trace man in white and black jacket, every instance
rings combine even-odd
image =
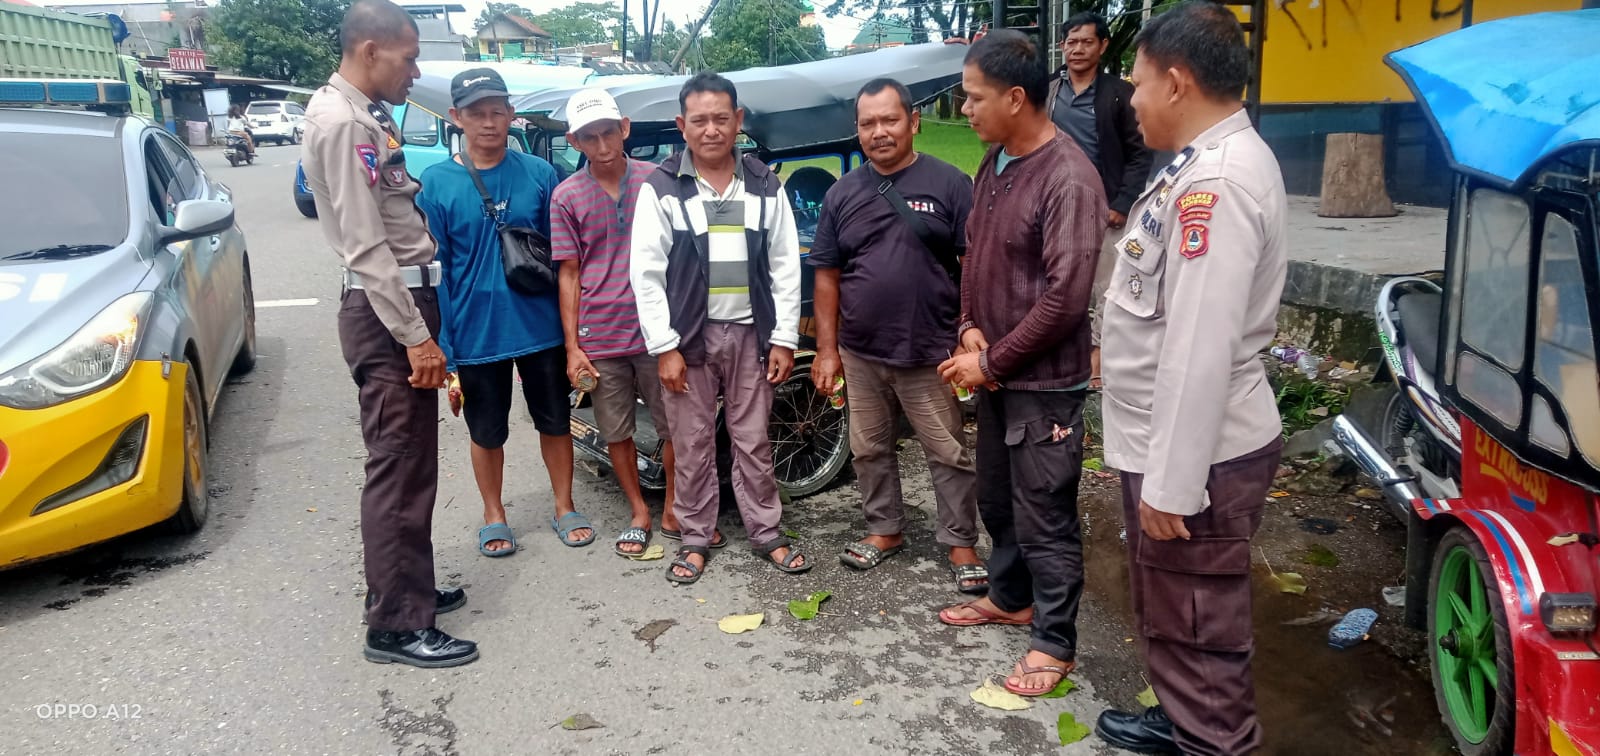
[[[776,385],[790,378],[799,337],[801,267],[795,221],[777,176],[761,160],[740,155],[735,143],[744,119],[733,83],[711,72],[690,78],[679,95],[681,114],[677,120],[688,149],[666,160],[639,190],[631,244],[631,277],[647,351],[658,358],[666,408],[676,449],[677,495],[674,505],[684,545],[667,571],[669,581],[689,584],[701,577],[715,533],[719,487],[716,459],[716,421],[719,392],[732,447],[738,505],[753,547],[783,572],[802,573],[812,566],[780,532],[781,505],[767,430]]]

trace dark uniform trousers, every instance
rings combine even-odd
[[[1250,667],[1253,649],[1250,541],[1262,522],[1265,497],[1278,470],[1282,441],[1278,439],[1258,451],[1211,466],[1207,482],[1210,507],[1183,520],[1192,538],[1158,541],[1144,536],[1138,524],[1143,474],[1122,472],[1124,510],[1130,558],[1130,582],[1135,621],[1152,685],[1166,714],[1173,720],[1178,747],[1188,756],[1231,756],[1254,753],[1262,747],[1262,732],[1256,713]]]
[[[1023,391],[1002,389],[978,391],[976,465],[980,516],[994,544],[987,566],[990,573],[989,598],[1001,611],[1014,612],[1035,607],[1030,648],[1064,660],[1075,660],[1077,637],[1076,621],[1084,585],[1081,531],[1077,503],[1082,464],[1084,391]]]
[[[364,290],[352,289],[343,292],[339,317],[339,333],[343,354],[359,391],[362,433],[368,453],[365,485],[360,499],[365,575],[373,603],[367,613],[368,627],[380,631],[412,631],[435,626],[436,605],[431,527],[437,489],[438,463],[438,390],[412,388],[407,381],[412,371],[405,347],[392,336],[372,308]],[[410,289],[430,334],[437,336],[440,325],[438,298],[434,289]]]

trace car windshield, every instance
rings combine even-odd
[[[120,244],[128,236],[128,207],[120,140],[102,136],[0,132],[0,177],[4,177],[8,197],[0,206],[0,265],[15,264],[19,259],[88,254]]]
[[[279,105],[275,103],[259,103],[248,106],[247,112],[254,115],[271,114],[277,114],[281,111]]]

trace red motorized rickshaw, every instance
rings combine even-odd
[[[1596,324],[1600,322],[1600,171],[1600,10],[1528,15],[1476,25],[1388,56],[1436,127],[1457,175],[1450,214],[1444,286],[1387,287],[1379,305],[1387,363],[1399,391],[1383,426],[1370,435],[1345,416],[1336,421],[1336,439],[1366,473],[1381,483],[1408,527],[1407,620],[1427,629],[1438,708],[1463,754],[1600,755],[1600,635],[1595,631],[1600,580],[1600,383],[1596,370]],[[1519,52],[1485,66],[1482,51],[1513,48]]]

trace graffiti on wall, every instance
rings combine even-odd
[[[1340,11],[1359,27],[1361,10],[1365,0],[1309,0],[1301,10],[1308,16],[1315,13],[1318,17],[1320,46],[1324,48],[1329,47],[1328,20],[1329,15]],[[1296,13],[1296,6],[1300,0],[1275,0],[1277,7],[1290,22],[1308,50],[1315,49],[1315,43]],[[1449,4],[1453,0],[1428,0],[1429,14],[1432,20],[1437,21],[1462,15],[1469,0],[1454,0],[1453,8]],[[1394,22],[1403,23],[1403,12],[1408,0],[1394,0]],[[1411,0],[1411,5],[1420,5],[1420,0]]]

